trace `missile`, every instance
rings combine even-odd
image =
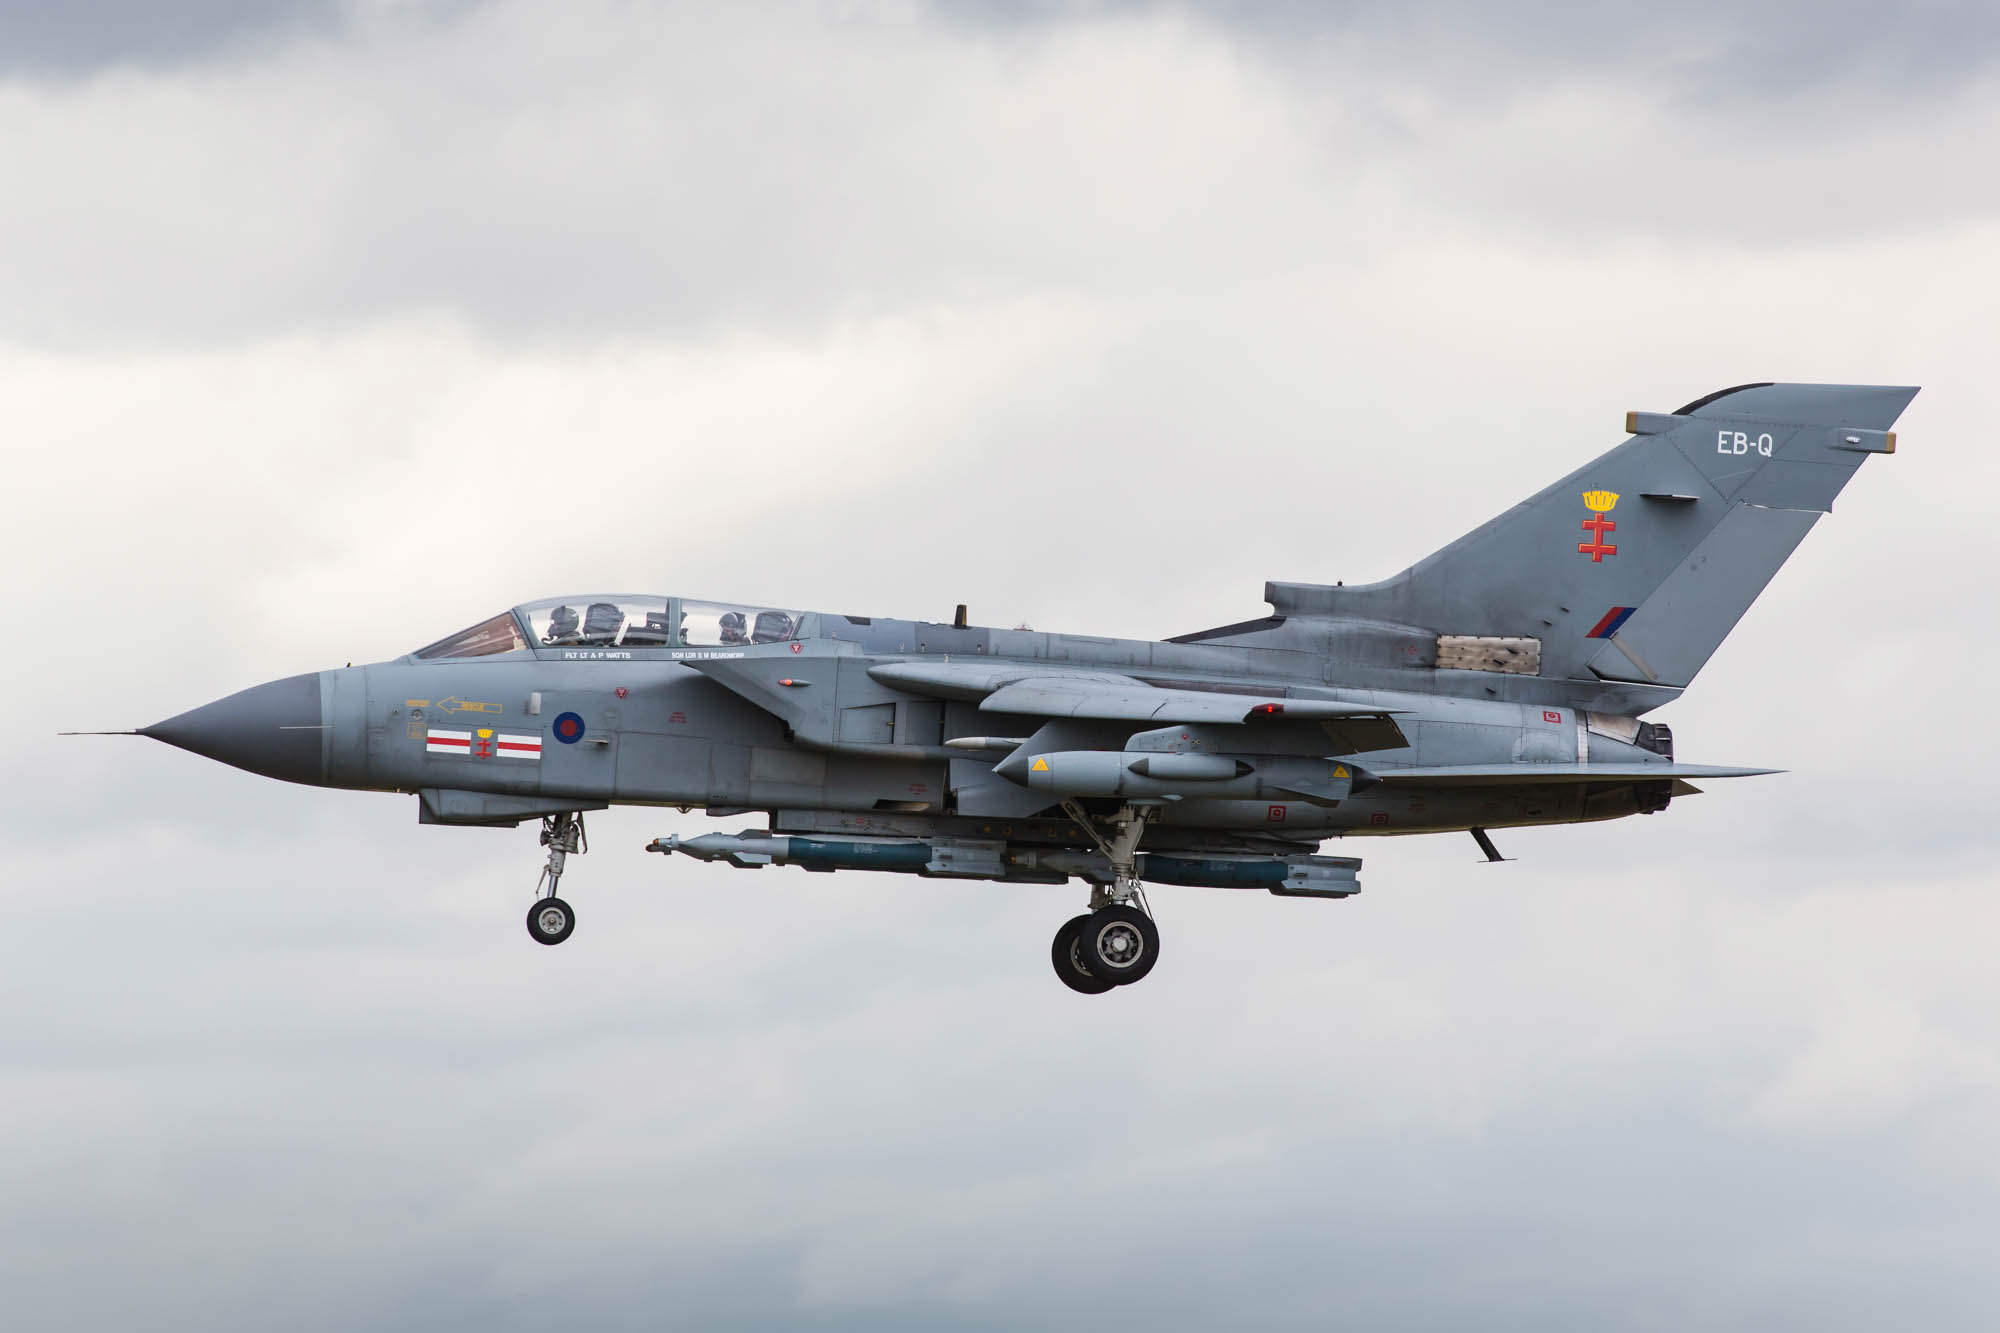
[[[735,835],[710,834],[684,839],[669,835],[650,844],[648,850],[666,853],[677,851],[703,861],[724,861],[739,868],[757,869],[767,865],[796,865],[815,870],[844,868],[920,872],[933,859],[931,846],[919,840],[891,838],[842,840],[838,841],[772,834],[754,830]]]
[[[942,837],[860,837],[833,839],[777,834],[767,830],[748,830],[739,834],[706,834],[688,838],[671,835],[655,839],[647,849],[664,854],[679,852],[699,860],[755,870],[767,865],[797,865],[812,871],[867,870],[949,878],[976,878],[1015,882],[1064,883],[1076,875],[1103,884],[1112,880],[1110,862],[1099,852],[1056,847],[1031,847],[989,840]],[[1311,855],[1243,855],[1176,853],[1143,853],[1136,858],[1139,877],[1150,882],[1202,887],[1263,889],[1280,896],[1345,897],[1357,892],[1360,859]]]
[[[1009,753],[1026,743],[1027,738],[1015,737],[968,736],[946,739],[943,745],[949,749],[973,752],[989,751],[1003,753]]]

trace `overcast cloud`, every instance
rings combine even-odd
[[[1997,26],[1988,6],[1707,6],[398,4],[0,6],[0,421],[11,504],[0,547],[20,594],[6,691],[24,714],[4,763],[11,930],[0,944],[0,1264],[11,1328],[1326,1328],[1985,1328],[2000,1297],[2000,979],[1985,665],[1996,661],[1994,463],[1983,420],[2000,310]],[[1144,986],[1090,1003],[1049,975],[1046,943],[1076,892],[665,864],[648,839],[756,822],[616,809],[565,883],[582,924],[562,949],[536,949],[520,928],[537,869],[532,832],[419,828],[408,798],[287,787],[134,739],[55,739],[57,728],[138,726],[269,677],[398,654],[519,600],[609,586],[898,615],[1156,637],[1259,614],[1262,581],[1386,576],[1619,439],[1621,416],[1766,378],[1922,384],[1895,456],[1871,462],[1667,720],[1689,760],[1789,768],[1613,825],[1508,833],[1492,867],[1462,838],[1354,842],[1367,891],[1343,905],[1162,889],[1163,963]]]

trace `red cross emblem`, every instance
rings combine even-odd
[[[1606,533],[1616,530],[1617,524],[1607,516],[1615,506],[1619,497],[1616,493],[1601,490],[1583,492],[1583,499],[1592,513],[1581,525],[1583,531],[1592,534],[1592,541],[1577,544],[1579,553],[1590,555],[1593,563],[1600,563],[1605,556],[1616,554],[1618,547],[1603,540]]]
[[[1593,563],[1601,562],[1602,556],[1615,554],[1618,548],[1615,544],[1605,544],[1602,539],[1605,533],[1616,529],[1617,523],[1601,514],[1594,514],[1591,518],[1582,522],[1582,530],[1594,533],[1594,541],[1579,543],[1578,552],[1591,555]]]

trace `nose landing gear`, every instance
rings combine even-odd
[[[531,908],[527,918],[527,927],[532,938],[543,945],[556,945],[567,939],[574,929],[575,921],[573,909],[559,897],[549,896],[538,900]]]
[[[540,843],[548,849],[548,858],[538,883],[538,896],[527,917],[527,928],[532,938],[544,945],[560,944],[573,933],[576,920],[574,909],[556,894],[569,855],[587,853],[588,846],[581,814],[564,813],[543,818]]]

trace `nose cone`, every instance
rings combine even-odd
[[[321,673],[308,673],[259,685],[142,729],[139,734],[259,774],[297,783],[321,784],[325,775]]]

